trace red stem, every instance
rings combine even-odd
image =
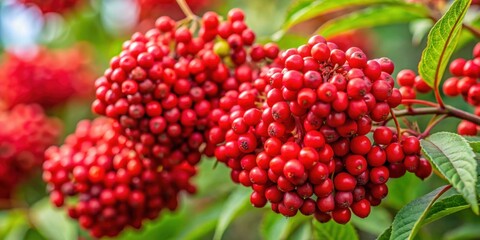
[[[446,115],[455,117],[460,119],[469,121],[478,125],[480,125],[480,116],[477,116],[473,114],[469,113],[448,105],[445,105],[443,109],[441,107],[437,105],[436,107],[414,108],[394,111],[394,112],[397,117],[404,116],[415,116],[420,115],[437,114],[441,115],[442,114],[446,114]],[[393,119],[391,118],[386,121]]]
[[[433,107],[437,107],[439,105],[436,103],[424,100],[416,99],[403,99],[401,103],[405,105],[414,104],[424,105]]]
[[[194,19],[196,16],[192,11],[188,5],[185,0],[176,0],[177,3],[182,11],[186,16],[187,18]]]
[[[442,115],[434,121],[428,125],[422,134],[418,136],[420,139],[424,138],[429,135],[432,129],[439,123],[443,120],[449,116],[447,115]]]
[[[394,109],[390,109],[390,111],[392,118],[394,121],[396,127],[398,138],[398,142],[401,142],[401,129],[397,118],[394,111],[392,110]]]
[[[445,108],[445,105],[442,98],[441,97],[439,90],[439,88],[435,88],[435,90],[434,91],[436,100],[440,108]],[[435,81],[435,86],[438,86],[437,81]]]

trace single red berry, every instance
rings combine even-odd
[[[420,142],[417,137],[411,136],[410,136],[403,139],[402,144],[403,150],[406,155],[417,154],[421,153],[420,152]]]
[[[340,224],[345,224],[349,222],[351,217],[351,213],[350,209],[346,208],[346,209],[339,208],[332,211],[332,217],[334,221]]]
[[[350,148],[351,150],[354,154],[365,155],[370,151],[371,147],[371,143],[368,137],[366,136],[359,136],[352,138],[350,144]]]
[[[457,128],[457,130],[458,134],[463,135],[470,136],[468,135],[473,136],[477,135],[478,131],[477,130],[477,125],[471,122],[464,120],[462,120],[459,124]]]
[[[390,144],[393,138],[393,132],[387,127],[381,126],[374,130],[374,134],[373,135],[374,141],[378,144],[386,145]]]
[[[397,74],[397,81],[399,85],[403,87],[403,86],[408,87],[412,87],[414,86],[416,74],[412,70],[406,69],[402,70]]]
[[[355,178],[351,175],[347,173],[343,172],[340,173],[334,177],[334,181],[335,189],[339,190],[340,191],[353,191],[357,182]]]
[[[374,167],[382,166],[386,161],[386,154],[384,150],[381,147],[377,146],[373,146],[370,150],[367,155],[367,160],[368,164]]]
[[[345,166],[348,172],[349,173],[354,176],[360,175],[362,173],[367,169],[367,162],[365,158],[363,156],[359,155],[350,155],[345,158]]]
[[[421,93],[427,93],[431,91],[432,89],[423,79],[421,76],[416,76],[414,86],[417,91]]]
[[[371,208],[370,202],[366,199],[363,199],[353,203],[351,206],[352,212],[357,216],[361,218],[365,218],[370,214]]]
[[[458,58],[451,62],[449,68],[451,74],[455,76],[462,76],[464,75],[463,71],[466,61],[466,60],[462,58]]]
[[[317,90],[317,95],[318,99],[324,102],[332,102],[336,97],[337,91],[336,87],[332,84],[327,82],[328,83],[323,83]]]
[[[296,183],[301,183],[303,179],[305,174],[305,169],[303,165],[300,161],[293,159],[288,161],[287,161],[284,167],[283,172],[284,176],[290,181],[296,185],[301,185]]]
[[[329,172],[328,168],[325,164],[321,163],[318,163],[313,166],[313,167],[309,172],[309,181],[313,184],[320,184],[326,180],[329,174]]]
[[[267,200],[264,196],[264,195],[256,191],[253,191],[250,197],[250,201],[254,207],[261,208],[265,206],[267,202]]]
[[[432,172],[432,167],[429,161],[424,158],[420,158],[419,161],[417,170],[415,173],[416,176],[423,180],[424,179],[430,176]]]
[[[336,207],[341,208],[348,208],[353,202],[353,196],[352,192],[343,192],[339,191],[335,193],[334,201],[335,200]]]
[[[455,77],[451,77],[446,80],[445,81],[443,84],[442,89],[445,95],[453,97],[458,95],[459,94],[457,86],[459,80]]]
[[[386,151],[387,161],[391,163],[397,163],[403,161],[405,155],[402,148],[401,144],[394,142],[387,146]]]
[[[387,182],[389,178],[389,172],[388,168],[384,166],[379,166],[381,167],[375,167],[370,170],[370,181],[375,184],[382,184]]]
[[[410,155],[406,156],[403,163],[407,171],[412,172],[416,172],[418,168],[419,161],[419,157],[416,155]]]

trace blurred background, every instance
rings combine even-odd
[[[94,95],[93,82],[109,66],[109,59],[120,52],[122,43],[137,31],[144,32],[154,26],[155,19],[165,14],[177,20],[185,17],[174,0],[1,0],[0,5],[0,239],[90,239],[63,211],[52,208],[46,197],[45,186],[41,180],[40,168],[44,149],[50,145],[60,143],[67,134],[72,133],[78,120],[94,117],[89,108]],[[279,239],[279,234],[287,228],[293,233],[292,239],[300,239],[305,230],[300,223],[305,222],[306,218],[287,219],[279,215],[273,214],[269,208],[258,210],[246,204],[239,206],[238,201],[248,201],[249,190],[231,183],[228,170],[222,165],[215,166],[213,160],[205,159],[202,163],[196,181],[199,190],[197,195],[184,199],[180,209],[173,213],[163,212],[160,218],[150,222],[139,232],[131,230],[125,231],[118,239],[212,239],[221,214],[225,209],[234,208],[235,219],[225,232],[224,239]],[[425,35],[432,23],[428,21],[421,20],[413,23],[405,23],[345,32],[329,38],[342,48],[354,46],[363,48],[369,58],[388,57],[395,62],[395,74],[406,67],[415,71],[425,44]],[[206,11],[215,11],[224,16],[230,8],[242,8],[247,16],[246,22],[256,33],[261,42],[271,41],[271,36],[280,29],[291,1],[283,0],[187,0],[194,14],[200,15]],[[380,207],[373,208],[369,218],[361,220],[354,218],[353,223],[363,239],[373,239],[389,226],[396,212],[407,203],[441,185],[442,181],[434,175],[423,182],[410,173],[403,178],[389,181],[392,190]],[[452,215],[422,229],[418,239],[480,239],[480,219],[467,210]],[[302,45],[317,28],[334,16],[325,16],[307,21],[292,28],[277,42],[282,49]],[[434,130],[455,131],[458,120],[448,119]],[[470,56],[474,42],[464,44],[452,57]],[[448,98],[448,103],[471,112],[473,108],[460,99]],[[410,118],[418,122],[421,128],[427,123],[429,118]],[[434,99],[432,93],[418,96],[424,99]]]

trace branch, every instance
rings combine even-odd
[[[466,29],[472,33],[475,37],[480,38],[480,30],[476,28],[475,27],[464,23],[463,26]]]
[[[185,0],[176,0],[177,3],[181,9],[184,14],[185,14],[187,18],[194,19],[196,16],[192,11],[188,5]]]
[[[435,107],[430,107],[411,109],[398,110],[394,111],[394,112],[397,117],[404,116],[415,116],[419,115],[438,114],[446,114],[446,115],[469,121],[478,125],[480,125],[480,117],[470,113],[461,110],[445,104],[445,108]]]

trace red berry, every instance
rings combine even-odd
[[[365,158],[363,156],[359,155],[350,155],[345,158],[345,166],[348,172],[354,176],[359,175],[364,172],[367,168],[367,162]]]
[[[340,209],[334,209],[336,210],[332,211],[332,217],[334,221],[340,224],[344,224],[348,223],[351,217],[351,213],[349,209],[348,208],[344,209],[338,208]]]
[[[383,127],[384,126],[376,128],[373,135],[374,141],[378,144],[386,145],[390,143],[392,143],[391,142],[393,138],[393,132],[387,127]]]
[[[335,189],[339,190],[340,191],[353,191],[357,182],[355,178],[351,175],[347,173],[342,172],[340,173],[334,177],[334,181]]]
[[[405,70],[401,70],[397,75],[397,81],[400,86],[405,87],[413,87],[415,80],[416,75],[414,71],[407,69],[403,69]]]
[[[419,161],[417,170],[415,173],[416,176],[423,180],[424,179],[430,176],[432,172],[432,167],[428,160],[427,160],[424,158],[420,158]]]
[[[361,218],[366,218],[370,213],[371,208],[370,203],[367,199],[362,199],[361,201],[355,202],[351,205],[352,212],[357,216]]]

